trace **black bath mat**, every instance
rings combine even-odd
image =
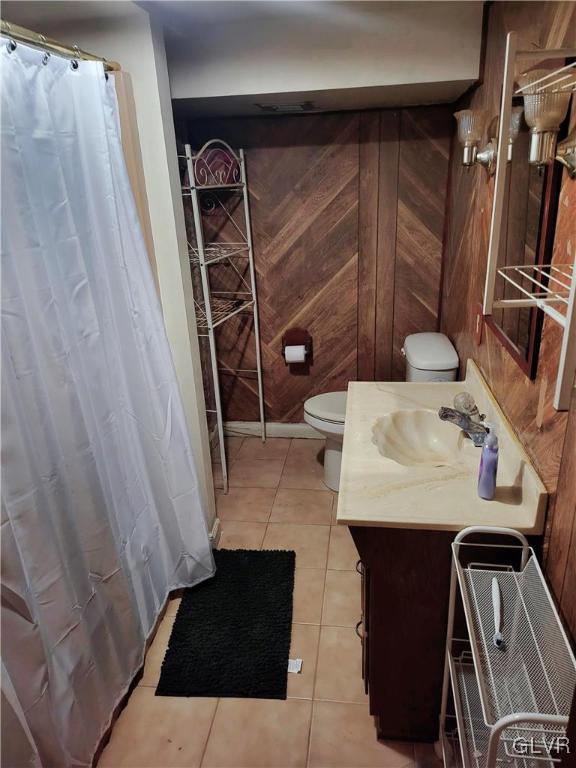
[[[286,551],[220,550],[214,552],[217,569],[214,577],[185,592],[177,614],[162,667],[156,695],[175,696],[238,697],[286,699],[287,675],[292,623],[295,552]]]

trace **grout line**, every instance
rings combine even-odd
[[[266,538],[270,524],[270,520],[274,506],[280,487],[280,485],[287,459],[292,443],[293,438],[290,438],[290,443],[283,460],[282,469],[280,473],[274,496],[266,524],[266,528],[260,549],[262,550],[263,544]]]
[[[366,696],[366,700],[362,702],[355,701],[342,699],[330,698],[321,698],[313,699],[313,702],[323,702],[343,704],[350,705],[355,705],[361,707],[365,707],[369,697]]]
[[[312,734],[312,728],[314,717],[314,699],[318,672],[318,668],[320,652],[322,629],[322,624],[320,624],[318,636],[318,643],[316,655],[316,660],[314,672],[314,678],[312,688],[312,695],[311,714],[309,726],[307,752],[306,765],[309,766]],[[320,622],[322,621],[322,617],[326,584],[327,567],[324,570],[324,583],[322,593],[322,606],[320,616]]]
[[[198,765],[202,767],[207,748],[212,732],[214,723],[216,716],[217,711],[220,704],[221,698],[218,698],[217,701],[208,731],[203,750]]]

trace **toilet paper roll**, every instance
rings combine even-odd
[[[305,362],[306,354],[306,349],[305,345],[295,345],[291,346],[286,346],[284,352],[285,350],[285,359],[287,364],[294,363],[300,363]]]

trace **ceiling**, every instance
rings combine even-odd
[[[452,102],[459,98],[479,76],[483,2],[408,1],[320,0],[261,0],[175,2],[168,0],[148,0],[139,3],[164,25],[172,95],[178,113],[192,115],[246,115],[262,113],[258,104],[289,105],[312,101],[311,111],[387,107]]]

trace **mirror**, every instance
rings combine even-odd
[[[530,129],[522,118],[518,136],[514,143],[511,161],[507,163],[503,201],[503,211],[497,261],[497,268],[550,263],[561,172],[557,163],[546,166],[535,166],[528,163],[530,139]],[[503,344],[528,376],[535,377],[542,324],[542,312],[536,308],[524,306],[493,310],[493,314],[485,319]],[[519,291],[498,271],[495,284],[495,300],[519,298]],[[532,293],[535,289],[535,284],[515,271],[514,280]],[[521,106],[523,101],[514,99],[513,105]]]

